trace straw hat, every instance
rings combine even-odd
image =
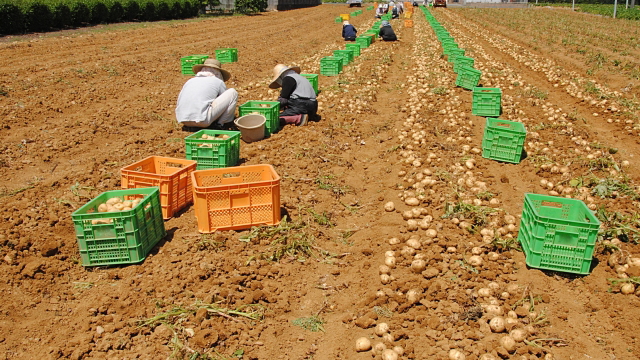
[[[301,71],[300,67],[295,66],[293,67],[289,67],[283,64],[279,64],[274,67],[273,72],[274,76],[271,83],[269,87],[273,89],[279,88],[281,85],[276,82],[276,81],[282,74],[284,72],[287,70],[292,70],[299,74]]]
[[[221,73],[225,82],[230,79],[231,75],[229,72],[221,68],[221,62],[215,59],[206,59],[204,63],[195,65],[191,68],[196,75],[203,67],[209,67],[213,68],[218,69]]]

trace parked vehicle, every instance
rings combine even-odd
[[[435,0],[434,3],[434,7],[447,7],[447,1],[445,0]]]
[[[347,4],[349,4],[349,7],[361,7],[362,5],[362,0],[347,0]]]

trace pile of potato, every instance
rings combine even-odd
[[[229,138],[229,135],[223,134],[219,134],[213,135],[203,134],[201,138],[203,140],[225,140]]]
[[[98,212],[115,212],[126,211],[130,210],[139,204],[142,199],[127,200],[123,201],[120,197],[115,197],[108,199],[105,203],[98,205]]]
[[[140,203],[142,199],[126,200],[123,201],[120,197],[114,197],[109,199],[105,203],[98,205],[98,212],[104,213],[109,212],[118,212],[127,211],[132,209]],[[114,221],[111,219],[94,219],[91,224],[109,224]]]
[[[203,134],[201,138],[203,140],[226,140],[230,138],[230,136],[225,134],[219,134],[213,135]],[[211,144],[199,144],[198,147],[206,147],[211,148],[214,146]]]

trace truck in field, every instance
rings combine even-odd
[[[349,7],[361,7],[362,5],[362,0],[347,0],[347,5],[348,3]]]
[[[446,0],[434,0],[434,7],[447,7],[447,3]]]

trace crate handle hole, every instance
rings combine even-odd
[[[229,178],[240,177],[240,172],[234,172],[232,173],[227,173],[223,174],[223,178]]]
[[[557,202],[545,201],[544,200],[541,204],[541,206],[553,207],[558,208],[562,208],[562,204]]]
[[[511,124],[505,123],[498,123],[495,125],[499,126],[506,127],[510,128],[511,126]]]
[[[180,168],[184,167],[184,165],[179,163],[176,163],[168,162],[164,164],[166,165],[165,166],[169,167]]]

